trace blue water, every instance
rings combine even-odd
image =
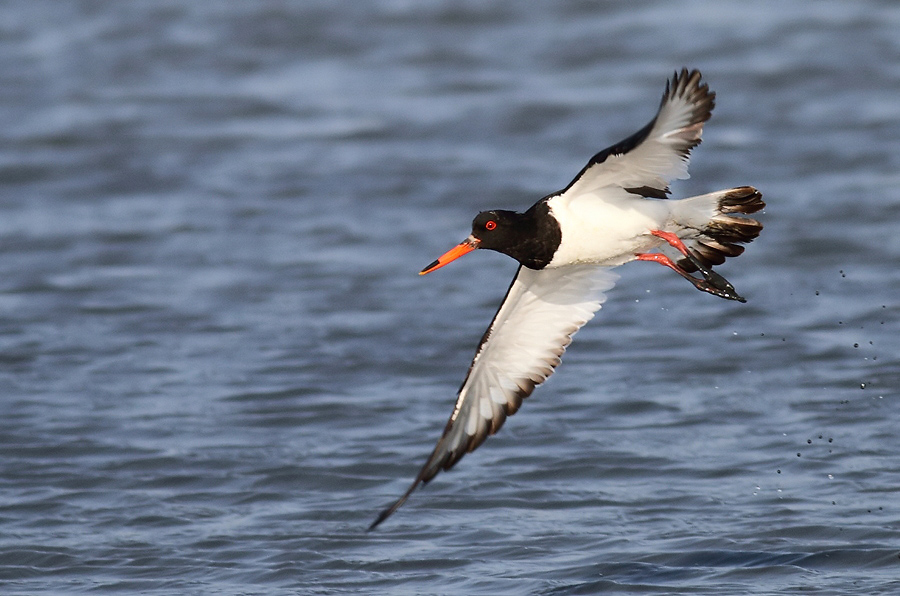
[[[274,593],[507,594],[681,593],[688,594],[900,594],[900,458],[900,6],[891,1],[714,2],[325,2],[7,2],[0,25],[0,589],[3,594],[270,594]],[[600,313],[576,338],[556,376],[536,391],[497,436],[420,491],[375,533],[363,530],[410,482],[441,432],[475,346],[516,268],[507,256],[481,251],[422,279],[415,272],[467,235],[472,215],[484,208],[520,209],[567,183],[593,153],[636,130],[652,117],[668,75],[681,66],[700,68],[719,99],[692,164],[692,179],[672,187],[679,197],[749,183],[765,194],[764,232],[745,254],[720,269],[750,301],[745,306],[700,293],[662,266],[630,263]]]

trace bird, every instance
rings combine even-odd
[[[701,291],[729,300],[746,301],[725,278],[711,268],[743,253],[743,245],[758,237],[763,224],[746,216],[765,208],[760,191],[747,185],[681,199],[669,199],[669,182],[688,178],[690,151],[700,143],[704,124],[710,117],[716,98],[698,70],[682,69],[668,79],[656,116],[636,133],[594,155],[566,188],[543,197],[523,213],[497,209],[477,213],[469,236],[419,272],[426,275],[479,248],[497,251],[512,257],[520,264],[503,300],[481,339],[458,394],[452,413],[433,451],[405,493],[379,514],[368,529],[373,530],[399,509],[419,486],[427,483],[442,470],[448,470],[497,431],[531,393],[553,373],[574,334],[594,316],[619,276],[610,269],[634,260],[658,263],[676,272]]]

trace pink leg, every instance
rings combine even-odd
[[[683,276],[690,276],[684,270],[675,263],[667,256],[661,253],[639,253],[637,256],[637,260],[655,262],[670,268]]]
[[[737,293],[732,285],[722,276],[703,265],[698,258],[691,254],[682,241],[674,233],[657,230],[651,230],[651,234],[663,239],[687,258],[698,268],[704,279],[697,279],[690,275],[668,257],[660,253],[640,253],[636,255],[637,260],[656,262],[671,269],[689,281],[698,289],[723,298],[745,302],[746,300]]]
[[[679,251],[683,255],[689,258],[691,258],[687,248],[682,241],[676,234],[669,232],[658,230],[651,230],[650,233],[664,240]]]

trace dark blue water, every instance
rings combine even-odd
[[[5,3],[0,29],[0,592],[4,594],[538,593],[891,594],[900,592],[900,10],[892,1],[718,2],[275,2],[37,2]],[[680,66],[700,68],[719,99],[680,196],[751,183],[768,201],[762,237],[721,270],[750,301],[745,306],[700,293],[660,266],[630,263],[597,318],[578,335],[557,374],[483,447],[419,492],[375,533],[363,532],[378,511],[404,491],[439,436],[474,348],[516,268],[504,255],[477,253],[425,279],[415,272],[466,235],[472,215],[484,208],[520,209],[567,183],[593,153],[637,129],[652,117],[667,77]]]

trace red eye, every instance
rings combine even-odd
[[[496,221],[490,220],[485,224],[485,229],[489,231],[496,229],[497,225]]]

